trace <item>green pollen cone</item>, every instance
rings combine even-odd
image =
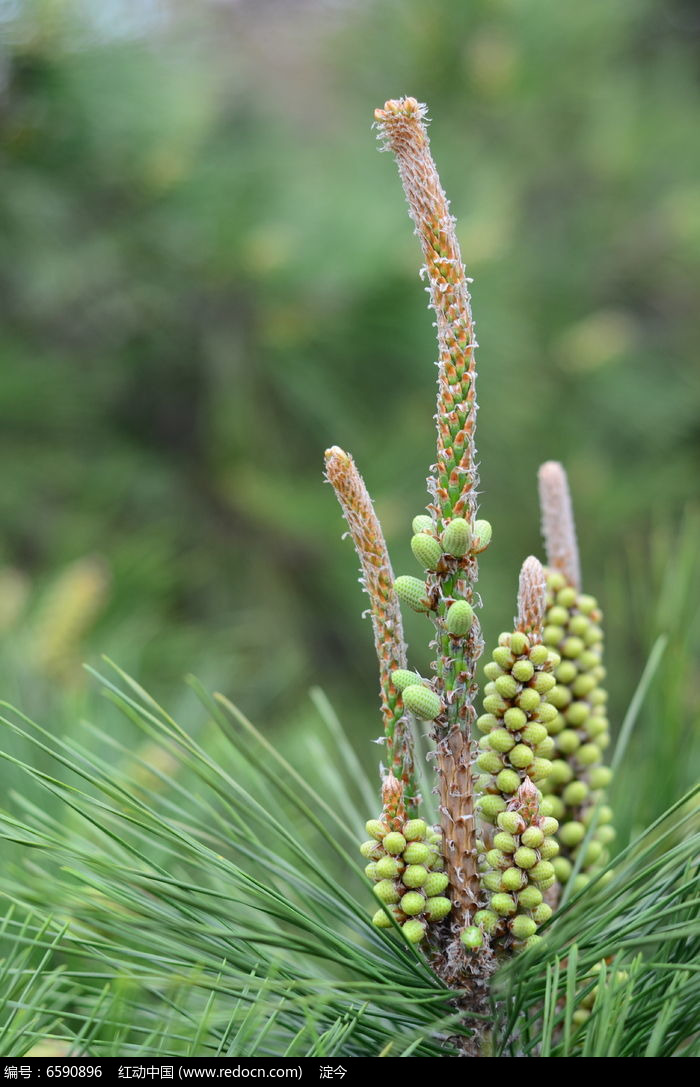
[[[443,708],[441,700],[435,692],[428,688],[421,686],[410,686],[404,690],[403,695],[404,704],[414,715],[422,720],[430,721],[438,717]]]
[[[413,536],[411,540],[411,549],[413,554],[416,559],[425,570],[433,571],[437,569],[443,554],[441,544],[433,537],[422,532]]]
[[[408,687],[414,685],[421,685],[423,681],[421,677],[416,673],[406,669],[396,669],[391,674],[391,679],[394,686],[398,691],[402,692]]]
[[[442,537],[443,546],[446,553],[455,557],[462,557],[470,550],[470,533],[469,526],[466,520],[462,518],[454,518],[447,526]]]
[[[465,600],[455,601],[449,608],[445,620],[447,630],[449,634],[458,637],[464,637],[469,631],[473,622],[473,610],[470,604]]]
[[[541,786],[548,799],[554,802],[553,812],[562,824],[557,836],[564,852],[555,861],[558,878],[566,871],[583,836],[582,832],[611,777],[609,769],[602,764],[603,752],[609,741],[608,722],[605,713],[606,691],[600,686],[606,672],[602,665],[603,637],[601,626],[602,615],[594,597],[579,592],[565,581],[559,571],[550,571],[547,578],[548,602],[544,639],[548,647],[562,654],[562,662],[556,669],[556,686],[549,697],[563,717],[564,727],[551,729],[559,757],[554,760],[551,771]],[[582,858],[581,876],[592,874],[601,856],[594,848]]]
[[[426,927],[422,922],[412,919],[405,922],[402,926],[402,932],[405,938],[411,943],[418,943],[423,939],[426,933]]]
[[[394,581],[394,588],[400,602],[415,611],[420,612],[428,611],[430,606],[426,596],[426,584],[418,578],[408,575],[401,575]]]
[[[412,524],[412,530],[414,534],[421,533],[432,533],[434,530],[434,523],[431,517],[427,515],[421,514],[414,517]]]
[[[475,926],[469,926],[463,930],[460,935],[460,939],[462,943],[467,949],[472,950],[479,948],[483,945],[483,935],[481,930]]]
[[[445,918],[451,910],[451,901],[445,897],[438,896],[426,899],[425,911],[427,916],[431,921],[436,922]]]
[[[492,527],[489,521],[483,519],[479,519],[474,522],[473,530],[472,551],[476,554],[481,553],[489,546],[492,536]]]

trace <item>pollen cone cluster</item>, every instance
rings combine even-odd
[[[371,837],[359,849],[368,862],[365,872],[374,884],[374,893],[387,909],[379,908],[373,916],[373,923],[379,928],[392,928],[391,914],[409,943],[417,943],[424,939],[430,926],[443,920],[450,913],[451,903],[446,894],[448,887],[448,876],[443,872],[444,865],[441,848],[442,836],[439,828],[430,827],[421,819],[388,818],[386,811],[379,818],[367,821],[366,830]]]
[[[610,825],[611,809],[602,802],[602,792],[611,781],[612,773],[603,763],[603,753],[609,742],[609,726],[607,714],[607,693],[601,685],[605,675],[602,659],[603,649],[602,614],[594,597],[581,593],[567,581],[562,572],[549,571],[547,582],[548,606],[543,634],[545,644],[562,657],[554,672],[556,683],[547,698],[558,713],[549,726],[556,746],[551,773],[541,786],[548,798],[552,813],[560,822],[559,839],[563,852],[555,863],[557,877],[562,884],[568,881],[581,848],[585,849],[574,885],[575,890],[583,889],[594,871],[609,860],[606,847],[614,837],[614,830]],[[586,847],[581,846],[596,804],[599,804],[597,829]]]
[[[431,644],[438,652],[433,667],[435,675],[429,680],[402,668],[392,673],[393,685],[401,690],[401,704],[418,721],[432,722],[431,736],[436,742],[436,769],[446,865],[452,891],[454,930],[459,931],[477,901],[480,892],[476,859],[472,765],[472,725],[475,714],[471,702],[476,689],[472,681],[474,666],[482,646],[479,622],[472,605],[467,572],[474,569],[477,555],[487,548],[491,539],[491,526],[486,520],[477,520],[471,525],[463,517],[452,517],[441,532],[432,516],[421,514],[413,519],[411,550],[424,571],[423,578],[405,574],[395,580],[394,589],[401,603],[419,612],[427,613],[436,626],[436,638]]]
[[[549,694],[549,701],[558,712],[549,729],[555,738],[556,751],[551,773],[542,786],[553,814],[562,823],[558,836],[563,852],[554,864],[558,880],[563,884],[571,879],[574,865],[578,865],[578,874],[574,879],[574,890],[582,890],[595,871],[609,861],[606,847],[614,837],[611,809],[603,803],[603,790],[609,785],[612,775],[609,768],[603,765],[603,753],[609,743],[609,726],[607,714],[607,693],[601,685],[604,680],[602,614],[594,597],[580,592],[581,575],[572,506],[566,474],[560,463],[550,461],[541,466],[538,477],[543,533],[547,554],[547,609],[543,631],[543,642],[562,658],[555,671],[556,685]],[[583,840],[593,813],[597,811],[597,825],[593,838],[584,845]]]
[[[432,536],[434,542],[414,538],[411,548],[426,572],[425,591],[420,591],[419,578],[396,585],[396,592],[409,606],[429,613],[435,627],[433,688],[441,703],[431,734],[437,746],[435,763],[447,869],[452,888],[454,931],[460,930],[479,893],[475,848],[473,794],[471,774],[476,664],[483,649],[477,606],[478,555],[489,545],[491,525],[477,519],[479,475],[474,439],[477,413],[475,356],[476,342],[467,277],[459,247],[454,219],[430,151],[426,107],[411,97],[389,100],[374,113],[381,145],[395,156],[408,207],[422,250],[427,291],[434,314],[438,342],[437,441],[436,457],[427,482],[432,501],[422,527],[414,527],[414,536]],[[461,958],[459,948],[454,945],[439,968],[444,978],[454,981],[451,964]]]
[[[422,720],[434,720],[451,709],[461,708],[453,692],[465,682],[462,672],[466,667],[465,655],[478,624],[472,605],[463,597],[463,569],[490,543],[491,527],[487,521],[476,521],[472,529],[464,518],[453,518],[440,534],[431,516],[417,515],[412,524],[411,549],[418,563],[423,567],[424,576],[402,575],[394,581],[394,591],[402,604],[417,612],[429,613],[436,623],[450,661],[450,670],[438,668],[437,682],[432,686],[414,673],[398,669],[391,674],[394,685],[402,691],[404,705]],[[434,689],[443,693],[453,697],[442,698]]]
[[[479,743],[481,751],[475,763],[481,773],[476,782],[476,789],[479,794],[478,808],[483,821],[494,823],[527,778],[531,781],[541,782],[551,774],[554,743],[549,733],[552,722],[558,715],[547,699],[555,685],[553,670],[560,662],[558,655],[536,640],[536,635],[518,631],[500,634],[498,645],[485,669],[488,682],[485,687],[484,712],[477,720],[477,726],[484,735]]]
[[[482,883],[488,895],[488,907],[475,912],[472,924],[462,933],[462,942],[468,949],[480,946],[486,933],[492,944],[497,942],[505,949],[517,950],[535,943],[541,938],[536,935],[537,928],[552,916],[552,908],[543,901],[545,891],[556,883],[551,859],[557,855],[559,847],[553,836],[559,827],[556,819],[542,815],[539,791],[527,776],[507,806],[496,818],[497,830],[488,849],[481,842]]]

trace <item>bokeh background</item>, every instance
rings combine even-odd
[[[690,0],[589,0],[584,4],[518,0],[0,0],[0,231],[0,460],[0,667],[2,697],[59,730],[74,729],[83,714],[100,715],[94,687],[80,666],[107,653],[187,720],[186,672],[230,696],[275,740],[293,752],[300,731],[315,728],[309,687],[325,689],[371,774],[379,756],[375,663],[354,559],[332,492],[322,481],[322,450],[334,442],[353,451],[381,514],[397,572],[415,572],[408,545],[410,519],[426,505],[425,477],[433,456],[434,340],[414,239],[392,160],[377,153],[371,113],[388,98],[408,93],[430,104],[433,148],[459,227],[478,326],[482,514],[494,523],[494,542],[482,564],[483,621],[488,643],[510,624],[520,561],[540,549],[535,470],[544,458],[564,461],[574,492],[587,590],[598,595],[607,613],[612,718],[619,723],[657,634],[671,639],[622,770],[626,830],[657,813],[697,775],[698,693],[698,474],[700,466],[700,141],[700,12]],[[410,618],[414,665],[426,666],[426,627]]]

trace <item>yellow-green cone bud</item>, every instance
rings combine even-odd
[[[511,894],[497,893],[491,896],[491,908],[497,913],[501,915],[507,915],[514,914],[516,909],[515,900]]]
[[[477,806],[483,817],[490,821],[494,821],[498,814],[504,811],[506,804],[505,800],[499,796],[489,794],[479,798],[477,802]]]
[[[496,784],[500,792],[507,794],[515,793],[520,786],[520,778],[515,770],[505,769],[496,776]]]
[[[601,759],[602,755],[601,751],[597,744],[591,743],[587,743],[578,749],[576,756],[577,761],[584,766],[589,766],[597,762]]]
[[[514,770],[502,770],[496,779],[496,784],[501,792],[506,792],[510,795],[513,792],[517,792],[521,785],[521,779]]]
[[[543,897],[541,890],[529,883],[518,895],[518,903],[521,908],[526,909],[535,909],[542,903]]]
[[[423,889],[425,893],[429,898],[441,895],[444,890],[448,887],[449,879],[445,873],[439,872],[431,872],[423,885]]]
[[[421,840],[425,837],[427,830],[427,826],[424,820],[420,819],[407,820],[403,827],[402,833],[407,841]]]
[[[460,940],[465,947],[470,950],[476,949],[482,946],[483,942],[483,935],[480,929],[475,926],[469,926],[463,930],[460,936]]]
[[[527,744],[532,746],[536,746],[542,743],[547,737],[547,730],[545,725],[537,723],[530,723],[522,730],[521,737],[522,741]]]
[[[503,716],[504,723],[509,730],[514,731],[520,731],[527,725],[527,717],[524,711],[516,707],[511,707],[506,710]]]
[[[503,728],[497,728],[490,732],[488,741],[490,750],[497,752],[506,753],[512,749],[515,745],[515,739],[509,731]]]
[[[490,933],[501,923],[500,917],[492,911],[483,909],[476,912],[473,919],[475,924],[480,926],[485,932]]]
[[[532,849],[536,849],[540,847],[545,837],[544,832],[538,827],[534,826],[529,826],[521,835],[521,844]]]
[[[573,781],[563,790],[562,798],[565,804],[569,807],[577,807],[585,801],[589,793],[588,785],[582,781]]]
[[[609,825],[597,828],[596,834],[596,838],[604,845],[611,843],[614,839],[616,835],[615,828]]]
[[[565,715],[568,723],[580,728],[590,715],[590,707],[587,702],[580,701],[573,701],[567,710]]]
[[[397,669],[391,672],[391,679],[395,688],[401,692],[410,686],[417,685],[422,685],[422,677],[416,673],[405,669]]]
[[[463,637],[468,633],[472,625],[473,619],[473,610],[470,604],[464,600],[457,600],[448,609],[446,617],[446,627],[449,634],[458,637]]]
[[[362,843],[360,846],[360,852],[363,857],[368,860],[377,860],[382,854],[382,849],[380,844],[374,839]]]
[[[435,570],[437,567],[442,557],[442,548],[437,539],[422,532],[413,536],[411,540],[411,549],[413,554],[416,559],[425,570]]]
[[[522,846],[516,850],[514,857],[515,864],[520,868],[525,869],[533,869],[538,862],[537,853],[533,849]]]
[[[505,869],[510,863],[510,858],[499,850],[497,849],[490,849],[486,854],[486,860],[490,867]]]
[[[531,764],[534,759],[534,754],[531,748],[524,744],[517,744],[509,753],[509,759],[512,765],[517,768],[523,769]]]
[[[418,943],[425,937],[426,927],[422,922],[415,919],[405,921],[401,928],[402,932],[405,938],[411,943]]]
[[[434,522],[430,516],[421,514],[413,518],[412,525],[412,530],[414,534],[422,532],[434,532]]]
[[[588,778],[592,789],[601,789],[607,787],[610,783],[612,779],[612,772],[610,768],[605,766],[601,766],[591,770]]]
[[[365,825],[366,832],[376,839],[381,840],[386,835],[388,828],[381,820],[375,819],[369,819]]]
[[[451,909],[451,901],[445,897],[438,896],[429,898],[428,897],[425,907],[426,914],[429,919],[436,922],[441,920],[448,915]]]
[[[405,848],[403,852],[403,860],[408,864],[423,864],[427,862],[431,855],[431,847],[422,841],[411,841]]]
[[[535,922],[539,925],[543,924],[551,918],[553,912],[552,907],[545,903],[543,903],[534,909],[533,916]]]
[[[559,833],[560,842],[569,848],[573,848],[581,842],[585,835],[585,828],[582,822],[572,821],[560,826]]]
[[[525,878],[524,873],[518,867],[510,867],[503,872],[501,882],[502,887],[507,891],[519,891],[523,885]]]
[[[529,654],[529,660],[534,666],[539,667],[547,661],[549,654],[547,647],[539,643],[531,647]]]
[[[533,682],[535,691],[541,695],[547,694],[555,689],[556,685],[556,681],[553,675],[548,672],[541,672],[536,675]]]
[[[379,879],[394,879],[398,876],[401,869],[400,862],[394,857],[390,856],[384,856],[377,861],[375,865],[376,873]]]
[[[533,713],[539,708],[541,701],[540,695],[531,687],[527,687],[518,695],[517,700],[518,707],[522,710],[528,713]]]
[[[540,722],[546,725],[551,726],[553,722],[557,719],[559,715],[556,707],[548,703],[541,705],[538,709],[538,718]]]
[[[506,699],[513,699],[518,691],[518,684],[511,674],[503,674],[495,680],[495,688],[499,695]]]
[[[522,631],[516,631],[510,635],[510,647],[512,652],[515,656],[519,656],[523,654],[529,654],[530,644],[528,637]]]
[[[382,880],[374,886],[373,890],[375,895],[383,902],[387,904],[396,904],[399,900],[400,896],[393,882],[389,880]]]
[[[556,878],[561,883],[566,883],[570,878],[572,871],[572,863],[566,858],[562,857],[558,857],[552,862]]]
[[[531,780],[535,782],[542,780],[548,777],[551,772],[552,763],[548,758],[536,757],[528,768],[528,774]]]
[[[447,526],[442,537],[443,546],[446,553],[455,557],[462,557],[469,551],[470,545],[470,535],[469,526],[466,520],[462,518],[454,518]]]
[[[429,688],[421,686],[410,686],[404,690],[403,695],[404,704],[416,717],[427,721],[434,720],[442,711],[443,705],[438,695]]]
[[[513,918],[510,924],[510,929],[512,934],[516,939],[523,940],[535,934],[536,928],[536,924],[534,920],[526,915],[520,914]]]
[[[429,874],[426,866],[415,864],[407,866],[402,876],[402,881],[405,886],[412,889],[421,887],[426,883]]]
[[[547,861],[540,860],[536,865],[529,869],[529,875],[532,881],[539,884],[545,883],[549,880],[554,878],[555,871],[551,863]]]
[[[572,779],[573,775],[573,771],[567,762],[560,760],[554,760],[552,763],[552,769],[550,773],[551,784],[558,785],[564,784]]]
[[[515,662],[512,668],[512,676],[520,683],[527,683],[532,677],[534,673],[534,667],[530,660],[526,660],[522,659]]]
[[[503,767],[503,761],[495,751],[486,751],[481,754],[476,761],[476,764],[479,769],[489,774],[497,774]]]
[[[385,910],[380,909],[372,916],[372,923],[375,927],[382,928],[392,928],[391,921],[384,911]]]
[[[389,853],[397,855],[402,853],[406,847],[406,840],[402,834],[398,832],[393,831],[385,835],[383,842],[384,849]]]
[[[401,898],[400,903],[402,911],[409,916],[417,915],[423,912],[426,902],[425,898],[418,891],[409,891]]]
[[[483,519],[479,519],[474,522],[472,544],[472,551],[477,554],[483,551],[488,547],[492,537],[492,527],[489,521]]]
[[[560,798],[555,796],[545,795],[540,804],[540,811],[541,815],[550,817],[551,816],[559,819],[563,811],[563,804]]]
[[[514,657],[509,647],[507,646],[497,646],[492,653],[492,660],[505,670],[510,669],[514,663]]]
[[[519,834],[524,830],[525,824],[521,815],[515,811],[504,811],[498,816],[497,821],[498,825],[501,830],[505,831],[512,835]]]
[[[499,892],[501,888],[501,873],[499,872],[488,871],[482,878],[483,887],[492,892]]]
[[[584,863],[586,867],[592,866],[600,857],[603,851],[603,843],[594,839],[586,846],[584,856]]]
[[[581,746],[581,740],[577,731],[573,729],[565,729],[557,736],[556,745],[558,750],[565,755],[571,755]]]
[[[429,610],[429,603],[426,596],[426,586],[424,582],[417,578],[409,575],[402,575],[397,578],[394,583],[394,588],[401,603],[406,605],[417,612],[424,612]]]

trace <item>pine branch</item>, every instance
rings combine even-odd
[[[438,712],[432,714],[441,820],[453,906],[449,936],[446,932],[436,961],[438,970],[452,986],[470,985],[473,1007],[481,1006],[485,981],[491,968],[488,948],[467,956],[459,937],[483,899],[478,874],[472,774],[475,670],[484,646],[479,623],[474,613],[478,572],[477,554],[489,544],[491,531],[487,522],[476,521],[478,473],[474,441],[477,407],[475,392],[475,338],[468,283],[455,231],[455,224],[430,151],[425,120],[427,109],[411,97],[390,101],[374,112],[384,149],[393,152],[424,257],[431,307],[435,312],[438,344],[437,459],[427,483],[432,499],[432,523],[421,530],[439,544],[434,562],[426,562],[427,576],[422,596],[419,584],[407,586],[407,603],[431,614],[436,630],[433,690],[439,696]]]

